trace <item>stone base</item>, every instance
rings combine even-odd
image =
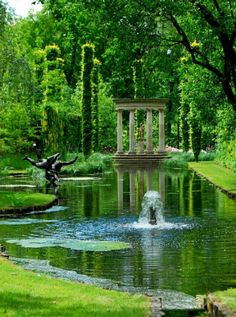
[[[142,153],[132,154],[124,153],[126,154],[120,154],[116,153],[113,157],[113,161],[117,164],[155,164],[161,162],[162,162],[167,159],[168,159],[167,154],[164,152],[162,152],[160,153],[149,154],[147,153],[140,154]]]

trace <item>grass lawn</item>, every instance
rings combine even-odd
[[[14,192],[7,192],[3,191],[1,192],[0,193],[0,212],[4,213],[4,211],[12,210],[16,209],[27,208],[32,207],[32,209],[35,207],[48,205],[54,201],[55,197],[54,195],[53,195],[38,193]]]
[[[221,291],[213,293],[214,296],[219,303],[221,303],[229,309],[236,314],[236,289],[229,289],[225,291]]]
[[[104,290],[94,286],[77,283],[60,279],[56,279],[43,275],[27,271],[5,259],[0,257],[0,267],[1,271],[0,280],[0,316],[17,317],[29,316],[34,317],[52,317],[56,316],[81,317],[129,317],[133,316],[138,317],[148,317],[150,314],[150,300],[146,297],[142,295],[131,295],[126,293]]]
[[[203,162],[199,162],[195,163],[191,162],[188,163],[189,167],[196,171],[199,175],[200,174],[212,183],[214,184],[223,190],[230,194],[236,195],[236,175],[230,170],[226,168],[220,166],[216,164],[212,161],[207,161]]]

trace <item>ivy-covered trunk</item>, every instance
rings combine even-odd
[[[92,148],[92,137],[93,133],[92,114],[92,75],[93,69],[94,49],[94,45],[88,43],[82,46],[82,150],[85,155],[88,156],[91,154]]]
[[[182,147],[184,152],[186,152],[188,151],[190,146],[189,141],[190,136],[189,135],[189,128],[190,130],[189,123],[189,105],[187,102],[183,101],[181,102],[180,117],[180,130],[182,142]]]
[[[194,156],[196,162],[198,162],[198,157],[201,151],[201,141],[202,131],[201,116],[199,110],[194,107],[193,103],[191,103],[190,106],[190,116],[189,114],[190,122],[190,135],[191,145]]]
[[[99,116],[98,97],[99,77],[99,67],[100,63],[99,60],[95,59],[94,60],[94,66],[92,76],[92,86],[93,90],[92,91],[93,93],[92,98],[93,102],[92,106],[93,106],[92,112],[93,116],[92,115],[93,125],[93,140],[92,138],[93,146],[93,150],[94,152],[98,152],[99,150]]]

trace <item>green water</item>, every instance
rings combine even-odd
[[[77,280],[83,280],[110,288],[155,294],[164,298],[164,308],[178,308],[193,307],[193,296],[236,286],[236,201],[228,198],[213,186],[193,173],[176,171],[165,172],[158,170],[132,170],[119,170],[119,175],[114,171],[98,177],[61,181],[59,192],[59,206],[67,207],[41,214],[33,214],[17,219],[0,219],[0,243],[6,247],[10,256],[35,269],[51,272],[52,275],[62,276]],[[165,223],[146,227],[138,226],[138,218],[144,193],[151,189],[160,192],[164,206]],[[83,250],[73,247],[76,241],[119,241],[127,243],[131,248],[112,250]],[[5,184],[32,184],[32,179],[2,178],[0,180],[0,186]],[[32,242],[41,240],[45,245],[33,247]],[[39,189],[18,187],[18,190],[34,191]],[[59,240],[64,243],[50,245],[50,242]],[[27,240],[27,247],[19,241]],[[10,190],[1,186],[0,190]]]

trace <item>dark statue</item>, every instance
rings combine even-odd
[[[76,162],[77,158],[77,157],[69,161],[61,161],[57,159],[60,157],[60,153],[57,153],[53,155],[46,158],[46,159],[42,157],[42,153],[40,149],[38,148],[36,144],[33,145],[33,146],[37,156],[38,160],[37,162],[33,159],[27,156],[23,159],[31,163],[34,166],[40,169],[44,169],[45,171],[45,177],[48,182],[55,187],[56,187],[58,182],[60,181],[59,176],[59,174],[63,166],[71,165],[72,164]]]

